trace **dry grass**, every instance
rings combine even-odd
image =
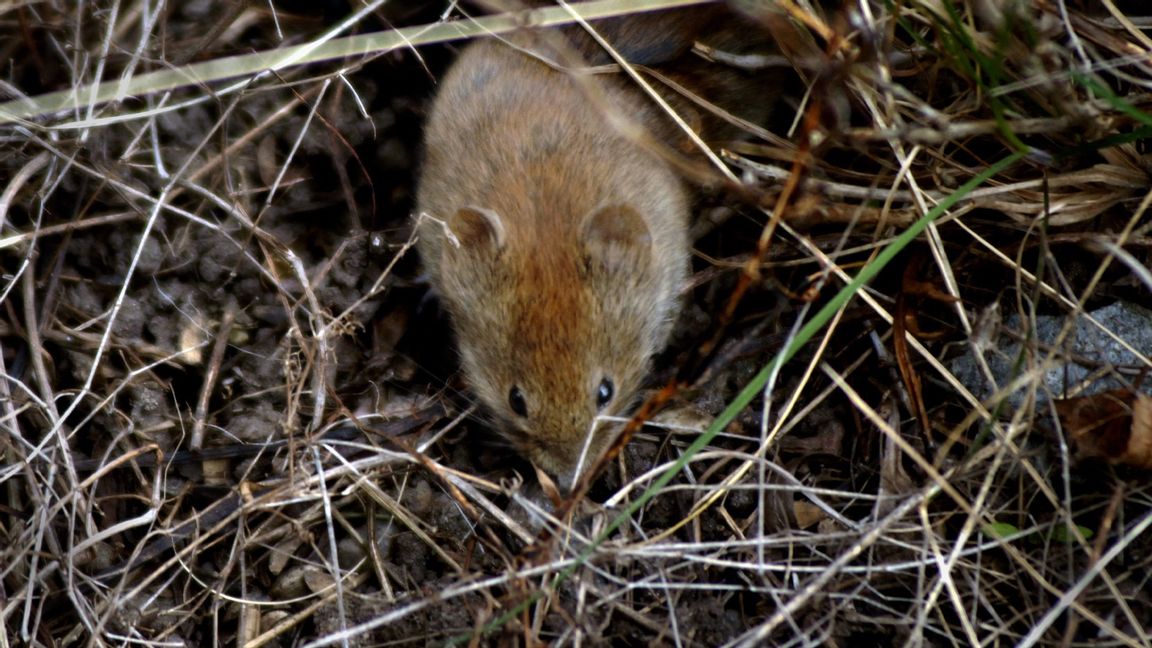
[[[491,444],[453,379],[443,324],[422,304],[408,222],[421,107],[450,54],[442,48],[384,50],[413,39],[438,40],[461,25],[434,27],[442,8],[376,3],[347,18],[283,13],[258,4],[11,3],[0,8],[6,66],[1,109],[0,282],[0,645],[367,645],[441,643],[756,645],[1149,645],[1152,641],[1152,484],[1146,467],[1103,440],[1094,460],[1075,430],[1098,405],[1141,434],[1134,409],[1150,368],[1152,279],[1152,55],[1152,15],[1140,3],[872,2],[829,11],[804,2],[748,3],[804,82],[777,127],[723,153],[725,166],[767,210],[744,207],[698,240],[697,289],[661,377],[691,365],[705,339],[719,342],[709,364],[676,390],[658,425],[643,428],[588,498],[555,508],[516,462]],[[291,46],[321,62],[266,70],[251,53]],[[417,27],[350,40],[395,23]],[[1075,344],[1086,329],[1106,343]]]

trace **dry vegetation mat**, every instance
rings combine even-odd
[[[511,15],[469,4],[119,0],[75,3],[28,1],[0,4],[0,393],[0,647],[98,645],[198,646],[441,645],[1152,645],[1152,77],[1152,10],[1140,0],[733,2],[779,49],[762,55],[704,52],[719,66],[781,69],[790,79],[771,123],[755,124],[710,162],[716,181],[700,198],[693,283],[672,347],[660,358],[650,386],[665,403],[580,499],[551,499],[530,467],[500,443],[459,378],[448,324],[429,298],[411,245],[413,197],[423,113],[456,46],[443,41],[570,18],[564,6]],[[596,15],[617,15],[685,2],[592,2]]]

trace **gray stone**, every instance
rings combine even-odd
[[[1059,350],[1053,355],[1052,349],[1069,316],[1040,316],[1036,318],[1034,338],[1029,339],[1026,326],[1018,314],[1013,314],[993,333],[1001,335],[994,344],[968,344],[968,353],[953,360],[949,367],[960,381],[977,396],[985,400],[1052,354],[1051,364],[1044,369],[1041,386],[1037,391],[1037,403],[1045,403],[1048,399],[1088,395],[1119,388],[1131,388],[1145,364],[1136,355],[1082,315],[1078,317],[1073,329],[1065,338]],[[1132,303],[1116,302],[1089,313],[1091,317],[1145,358],[1152,354],[1152,311]],[[1028,392],[1026,385],[1008,394],[1007,403],[1019,408]],[[995,385],[990,384],[975,358],[974,353],[981,353],[991,372]],[[1140,390],[1152,394],[1152,372]],[[1028,352],[1021,357],[1021,339],[1027,340]],[[1090,383],[1080,390],[1079,384],[1086,380]],[[1010,330],[1016,335],[1004,335]]]

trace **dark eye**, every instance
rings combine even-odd
[[[519,388],[514,385],[510,390],[508,396],[508,403],[513,412],[522,417],[527,417],[527,406],[523,394]]]
[[[597,390],[597,407],[600,409],[604,408],[608,403],[610,403],[614,395],[614,384],[610,379],[604,378],[601,382]]]

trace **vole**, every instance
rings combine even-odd
[[[515,447],[533,462],[569,487],[610,441],[609,426],[593,424],[598,415],[626,415],[649,370],[652,357],[666,346],[689,269],[689,189],[669,165],[612,126],[606,108],[664,138],[671,130],[664,114],[622,75],[596,75],[594,100],[573,76],[505,43],[488,39],[467,46],[442,81],[426,122],[423,166],[417,199],[419,250],[431,282],[453,322],[466,381]],[[659,40],[648,34],[642,48]]]

